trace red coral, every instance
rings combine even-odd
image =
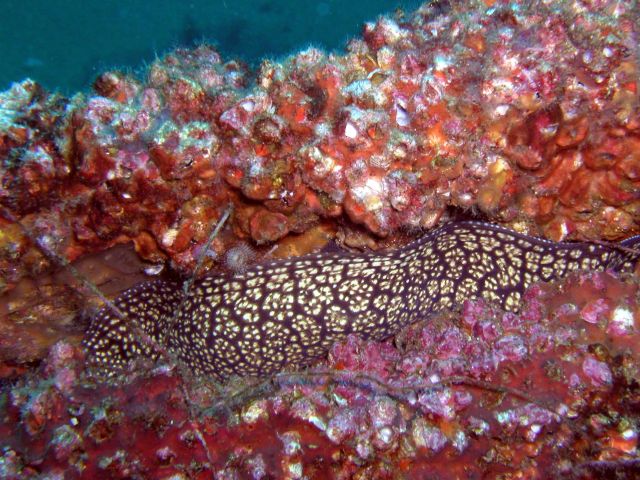
[[[231,219],[236,232],[260,242],[275,242],[288,232],[308,229],[317,218],[347,214],[350,220],[383,237],[403,227],[431,227],[449,206],[478,207],[493,219],[505,222],[528,221],[528,229],[558,240],[566,237],[615,239],[636,232],[638,190],[637,156],[640,124],[634,59],[636,23],[624,5],[600,9],[578,17],[569,3],[549,11],[543,4],[520,5],[517,16],[501,3],[492,12],[480,3],[449,10],[427,5],[401,23],[385,17],[364,27],[364,40],[352,40],[345,55],[329,55],[311,48],[279,63],[263,62],[254,86],[248,85],[248,72],[235,61],[223,63],[218,53],[208,46],[177,50],[151,65],[146,83],[119,72],[106,72],[95,81],[96,96],[66,104],[62,98],[48,96],[32,83],[23,83],[2,95],[11,115],[0,136],[3,186],[0,201],[19,218],[32,211],[76,226],[63,236],[64,254],[76,256],[150,234],[153,238],[141,252],[155,259],[168,255],[179,269],[187,271],[195,265],[194,251],[205,240],[193,238],[192,224],[185,220],[184,206],[194,197],[206,195],[215,206],[254,200],[270,211],[286,215],[289,221],[278,220],[278,232],[264,234],[235,216]],[[167,234],[189,240],[178,249],[167,245]],[[211,209],[206,227],[212,227],[221,212]],[[18,262],[18,278],[29,267]],[[482,20],[478,24],[466,20],[470,15]],[[226,248],[235,242],[228,236]]]
[[[13,219],[17,218],[37,242],[71,260],[132,240],[141,256],[156,263],[169,259],[177,269],[188,274],[202,255],[223,252],[247,237],[256,243],[283,242],[323,221],[345,226],[347,243],[369,244],[352,225],[379,236],[436,225],[450,206],[481,211],[492,220],[555,239],[618,239],[638,232],[640,194],[637,12],[624,2],[512,3],[488,1],[457,4],[427,3],[405,19],[382,18],[365,26],[362,39],[354,39],[342,56],[310,48],[280,62],[264,61],[251,84],[252,75],[236,61],[224,62],[211,46],[177,50],[151,64],[145,82],[118,72],[104,73],[95,83],[96,96],[70,100],[48,94],[31,81],[23,81],[0,95],[1,290],[13,289],[29,273],[40,275],[52,266]],[[5,403],[0,432],[10,441],[0,463],[7,477],[71,469],[76,476],[192,475],[292,476],[301,469],[312,476],[387,475],[400,470],[415,475],[468,475],[481,459],[484,473],[529,476],[632,465],[637,436],[632,405],[637,394],[632,378],[638,363],[636,280],[625,283],[601,273],[567,281],[563,295],[546,287],[533,287],[526,295],[527,306],[519,316],[500,312],[481,302],[467,303],[462,317],[445,317],[404,333],[405,352],[385,344],[348,339],[333,349],[329,366],[344,373],[317,371],[320,380],[297,377],[267,398],[243,407],[238,426],[222,424],[214,414],[191,418],[181,379],[173,372],[152,372],[119,387],[86,385],[71,354],[69,369],[51,360],[54,383],[22,380]],[[76,303],[66,289],[29,286],[24,298],[46,297],[46,305],[8,312],[21,320],[3,322],[0,343],[4,359],[32,360],[38,356],[22,337],[39,340],[54,322],[57,336]],[[235,208],[227,233],[218,237],[210,252],[201,252],[210,232],[229,204]],[[211,395],[194,393],[201,412],[212,403]],[[569,422],[559,420],[568,407],[579,416]],[[471,460],[454,465],[450,460],[455,455]]]
[[[122,377],[116,385],[95,384],[84,376],[82,354],[66,343],[56,345],[38,376],[23,379],[6,391],[6,401],[0,405],[0,433],[5,442],[0,464],[4,478],[18,478],[37,473],[51,476],[64,471],[69,478],[160,476],[280,478],[295,474],[318,478],[370,475],[382,477],[398,470],[411,479],[425,474],[510,475],[538,478],[581,472],[595,475],[600,461],[618,472],[632,471],[637,458],[637,384],[634,380],[640,353],[637,335],[640,283],[636,277],[621,279],[608,273],[576,274],[559,283],[531,287],[521,314],[505,313],[480,300],[466,303],[464,313],[442,315],[411,326],[396,339],[402,350],[387,342],[364,341],[351,337],[333,347],[327,364],[318,364],[306,372],[278,374],[271,382],[252,387],[246,381],[225,386],[221,393],[204,379],[194,384],[179,375],[177,370],[161,366]],[[610,305],[597,324],[582,318],[591,305]],[[492,334],[478,336],[476,330],[489,321],[493,326]],[[627,329],[611,330],[622,321]]]

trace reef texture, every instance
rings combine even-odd
[[[95,384],[84,375],[82,354],[66,342],[57,344],[39,373],[20,381],[0,396],[0,437],[5,445],[0,456],[1,478],[154,478],[161,479],[374,478],[518,478],[636,478],[640,471],[638,444],[640,401],[640,344],[637,331],[640,324],[639,277],[604,273],[574,274],[561,282],[534,286],[528,290],[521,313],[504,312],[481,301],[466,302],[461,313],[442,315],[408,328],[391,343],[366,342],[353,337],[334,346],[327,362],[300,373],[283,373],[253,388],[241,380],[227,385],[217,394],[217,385],[189,380],[173,368],[159,366],[120,378],[120,385]]]
[[[637,2],[601,1],[515,2],[487,1],[433,2],[410,14],[385,17],[364,26],[362,38],[350,41],[344,54],[330,54],[311,48],[278,62],[266,59],[255,73],[235,61],[224,62],[211,46],[177,50],[151,63],[144,80],[114,70],[97,78],[93,94],[69,99],[48,93],[28,79],[0,94],[0,292],[15,289],[21,279],[51,270],[54,264],[25,234],[18,220],[40,245],[70,261],[130,241],[142,258],[159,266],[167,261],[184,274],[191,273],[211,230],[229,204],[235,207],[231,219],[206,256],[206,268],[240,242],[269,246],[318,226],[334,231],[339,225],[344,244],[375,247],[381,237],[433,227],[454,207],[525,232],[557,240],[619,239],[640,231],[640,102],[638,94],[639,15]],[[9,323],[58,318],[51,303],[43,307],[16,300],[8,311]],[[53,292],[68,305],[75,301],[61,287]],[[304,241],[294,251],[305,251]]]
[[[618,239],[640,231],[640,109],[638,97],[638,10],[635,2],[510,2],[490,1],[434,2],[409,15],[365,24],[362,38],[350,41],[344,54],[327,54],[312,47],[280,62],[265,60],[255,73],[235,61],[224,62],[211,46],[172,52],[151,64],[144,80],[118,72],[105,73],[94,82],[95,94],[68,99],[47,95],[31,80],[16,84],[0,96],[0,203],[52,248],[69,259],[131,240],[144,258],[157,262],[168,258],[185,273],[191,269],[210,230],[230,202],[236,207],[231,222],[235,235],[263,245],[306,230],[323,219],[344,218],[381,237],[402,229],[430,228],[439,222],[448,205],[483,212],[489,219],[553,239]],[[12,223],[6,219],[0,244],[4,289],[28,272],[40,271],[40,256]],[[217,241],[212,248],[221,254],[236,237]]]
[[[100,384],[87,377],[72,320],[78,308],[89,308],[79,293],[61,283],[49,251],[70,261],[90,258],[87,270],[97,284],[108,287],[120,274],[130,280],[142,270],[126,260],[110,261],[113,246],[128,244],[157,271],[165,263],[188,275],[200,257],[208,268],[223,258],[233,270],[258,259],[254,245],[283,248],[297,254],[335,234],[344,245],[373,247],[436,225],[454,209],[480,214],[485,219],[554,240],[617,240],[640,232],[640,187],[639,6],[633,1],[434,1],[413,13],[366,24],[361,38],[350,41],[345,54],[328,54],[312,48],[280,61],[265,60],[255,73],[206,46],[176,50],[151,64],[144,79],[114,71],[98,77],[92,94],[63,98],[26,79],[0,94],[0,292],[7,292],[0,300],[0,377],[19,375],[61,337],[39,370],[19,376],[0,390],[0,478],[396,478],[507,476],[513,478],[590,478],[639,476],[639,278],[582,272],[558,283],[531,287],[520,314],[507,313],[478,300],[453,307],[457,312],[426,319],[385,344],[350,338],[334,346],[327,362],[300,373],[281,374],[253,388],[241,379],[221,387],[183,375],[183,365],[142,366],[115,385]],[[230,204],[234,213],[207,252],[203,250],[207,237]]]

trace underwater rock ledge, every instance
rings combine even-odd
[[[204,257],[209,269],[233,249],[251,245],[250,262],[275,246],[289,245],[296,255],[337,236],[344,245],[376,248],[406,241],[406,235],[439,225],[454,207],[522,231],[555,240],[617,240],[640,232],[639,5],[634,1],[473,1],[427,3],[414,12],[365,24],[362,37],[351,41],[342,55],[311,48],[278,62],[265,60],[256,73],[233,60],[225,61],[211,46],[177,50],[153,62],[143,79],[115,71],[99,76],[92,92],[65,98],[25,79],[0,95],[0,291],[16,296],[0,300],[0,376],[15,377],[0,390],[0,478],[365,478],[482,477],[487,474],[544,479],[559,472],[568,478],[640,475],[639,441],[638,276],[583,272],[558,282],[530,287],[520,314],[507,313],[483,301],[470,301],[406,329],[391,342],[368,342],[352,337],[333,346],[327,361],[302,372],[285,372],[256,385],[242,378],[225,385],[181,375],[177,365],[141,365],[112,385],[88,378],[72,318],[87,302],[72,289],[45,278],[57,267],[26,235],[67,260],[87,260],[97,280],[139,276],[125,253],[114,263],[111,248],[132,243],[139,257],[157,266],[167,263],[183,275],[191,274],[212,229],[230,204],[234,215]],[[37,371],[27,371],[28,362],[38,361],[59,338]]]

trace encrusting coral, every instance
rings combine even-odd
[[[362,38],[350,41],[345,54],[328,54],[312,48],[278,62],[265,60],[253,77],[238,61],[224,61],[211,46],[177,50],[153,62],[143,80],[118,72],[106,72],[95,81],[95,94],[68,99],[47,93],[31,80],[17,83],[0,97],[0,204],[3,208],[0,265],[4,292],[15,288],[26,275],[40,275],[53,265],[10,218],[16,218],[46,246],[70,261],[121,243],[132,243],[137,253],[157,269],[167,261],[182,274],[190,275],[210,231],[230,203],[235,207],[230,227],[212,243],[207,268],[241,241],[270,246],[319,227],[334,231],[337,224],[347,245],[379,247],[379,236],[390,236],[387,245],[406,240],[397,233],[432,228],[447,216],[449,207],[475,212],[517,230],[557,240],[616,240],[638,233],[638,181],[640,113],[637,89],[637,6],[626,2],[475,2],[426,4],[413,13],[365,24]],[[41,321],[44,312],[53,317],[51,308],[32,308],[19,302],[9,315]],[[55,296],[74,302],[69,293],[59,288]]]
[[[387,235],[401,228],[432,228],[451,206],[479,210],[493,220],[553,239],[619,239],[637,232],[639,118],[636,7],[627,2],[571,3],[474,2],[425,4],[414,13],[394,20],[385,16],[364,26],[363,39],[353,39],[342,56],[310,48],[278,63],[264,60],[254,79],[237,61],[224,62],[211,46],[178,50],[152,63],[143,81],[116,71],[103,74],[95,83],[96,94],[65,99],[45,92],[30,80],[18,83],[2,95],[0,203],[69,259],[119,243],[133,241],[139,254],[152,262],[170,258],[174,266],[188,272],[211,228],[229,203],[235,204],[234,235],[263,244],[306,230],[321,220],[344,216],[376,235]],[[32,246],[16,231],[2,239],[2,258],[8,273],[5,288],[39,266]],[[220,254],[236,240],[222,237],[212,248]]]
[[[211,46],[175,50],[152,63],[143,79],[115,71],[100,75],[92,93],[63,98],[26,79],[0,94],[0,305],[0,377],[12,378],[0,389],[0,478],[396,478],[504,476],[522,478],[633,478],[639,474],[639,280],[636,274],[584,270],[546,283],[527,282],[517,313],[481,299],[458,299],[435,315],[416,311],[416,323],[385,342],[349,336],[332,346],[328,357],[303,371],[286,370],[260,381],[237,377],[222,385],[191,375],[171,354],[154,363],[144,358],[109,384],[89,376],[75,313],[94,304],[64,282],[55,257],[71,262],[111,297],[115,278],[125,288],[166,267],[188,278],[202,259],[203,270],[248,272],[253,266],[233,259],[249,243],[255,251],[249,262],[307,253],[337,238],[339,245],[328,250],[397,248],[451,218],[454,209],[549,240],[618,241],[640,232],[640,98],[638,94],[638,6],[636,2],[474,0],[467,2],[430,2],[411,12],[365,24],[362,37],[350,41],[345,52],[329,54],[312,47],[280,61],[265,60],[255,73],[233,60],[225,62]],[[210,244],[212,229],[232,207],[233,214]],[[131,262],[133,250],[145,263]]]
[[[427,474],[450,478],[508,475],[531,478],[593,478],[617,474],[619,478],[632,478],[638,471],[638,405],[640,285],[638,277],[601,273],[573,274],[563,281],[533,286],[526,292],[521,313],[506,312],[482,300],[465,302],[461,313],[444,313],[409,327],[392,342],[364,341],[353,336],[333,346],[327,361],[303,372],[283,372],[259,384],[237,380],[219,389],[207,380],[194,380],[167,366],[143,367],[122,376],[118,384],[96,383],[85,376],[83,354],[69,343],[58,343],[36,376],[25,377],[0,396],[0,433],[4,446],[0,460],[0,475],[7,479],[43,475],[53,478],[172,478],[394,478],[398,473],[413,479]]]

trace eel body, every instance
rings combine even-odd
[[[532,283],[557,279],[574,270],[603,270],[632,271],[639,255],[629,250],[588,243],[558,243],[523,235],[502,227],[478,222],[460,222],[448,224],[399,249],[382,253],[320,253],[298,258],[260,264],[240,273],[206,277],[194,283],[187,297],[183,301],[181,285],[163,281],[141,284],[126,291],[114,301],[127,318],[119,318],[106,308],[100,311],[87,331],[84,342],[92,365],[107,373],[120,370],[138,355],[154,357],[156,353],[137,340],[129,324],[132,320],[157,343],[169,349],[197,374],[207,374],[223,380],[235,375],[266,376],[287,367],[301,367],[325,353],[334,342],[352,334],[368,339],[383,339],[396,333],[404,326],[438,311],[461,304],[464,300],[481,297],[498,304],[506,310],[517,311],[524,290]],[[640,243],[640,237],[633,237],[620,244],[626,248]]]

